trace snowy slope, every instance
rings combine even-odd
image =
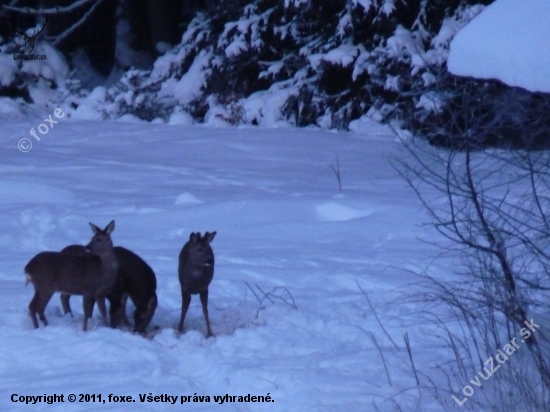
[[[485,79],[497,79],[509,85],[521,87],[531,91],[550,92],[550,50],[547,45],[550,34],[550,26],[547,19],[550,14],[550,2],[539,0],[496,0],[469,23],[455,36],[450,45],[450,52],[448,60],[448,69],[453,74]]]
[[[442,410],[431,398],[424,398],[421,405],[407,404],[408,389],[415,387],[405,352],[393,351],[367,304],[358,282],[378,309],[386,328],[398,341],[408,331],[418,367],[427,367],[439,350],[425,329],[407,320],[408,308],[395,302],[411,278],[403,269],[424,267],[434,249],[418,240],[434,236],[418,223],[426,220],[418,202],[387,161],[401,149],[390,132],[381,127],[366,134],[329,133],[316,130],[183,127],[116,122],[81,122],[62,120],[26,153],[17,150],[17,142],[39,124],[37,120],[17,121],[4,118],[0,183],[0,241],[1,245],[0,294],[3,310],[0,320],[0,411],[129,411],[123,403],[40,403],[32,406],[10,402],[11,395],[94,394],[133,396],[135,411],[175,411],[183,406],[139,401],[139,394],[210,396],[210,402],[188,404],[186,410],[211,411],[348,411],[395,410],[394,400],[405,404],[405,410]],[[62,316],[57,293],[45,310],[51,326],[34,330],[26,310],[33,293],[32,285],[24,287],[23,266],[40,250],[59,250],[69,244],[87,242],[91,236],[88,221],[104,227],[112,218],[117,222],[112,241],[138,253],[156,270],[159,305],[151,326],[160,328],[152,340],[102,326],[96,309],[89,333],[81,332],[82,314],[81,299],[73,296],[74,319]],[[210,288],[210,318],[215,336],[207,340],[198,296],[192,300],[183,336],[175,334],[181,302],[177,272],[177,256],[191,231],[219,231],[212,245],[216,256],[215,276]],[[274,402],[216,404],[213,395],[270,395]],[[385,354],[394,380],[390,388],[379,353],[365,331],[372,331]],[[343,190],[340,194],[331,166],[339,156]],[[255,286],[273,294],[267,299]],[[263,299],[260,303],[247,284]]]

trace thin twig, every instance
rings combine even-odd
[[[357,280],[356,279],[356,283],[361,291],[365,297],[371,310],[373,313],[379,325],[385,334],[397,350],[398,349],[399,349],[398,345],[395,342],[391,337],[383,325],[378,316],[366,292],[361,286]]]
[[[414,364],[412,353],[409,340],[408,333],[405,333],[404,336],[405,343],[407,350],[408,354],[414,374],[416,380],[417,386],[420,386],[420,384],[418,376],[415,365]]]
[[[371,340],[377,349],[381,358],[382,359],[384,368],[386,373],[389,386],[391,387],[393,386],[391,381],[389,372],[386,361],[384,357],[383,353],[377,341],[375,336],[372,332],[368,331],[364,331]]]
[[[339,159],[337,155],[336,158],[336,168],[331,164],[330,166],[335,175],[337,179],[339,190],[341,192],[342,192],[341,177],[339,162]]]

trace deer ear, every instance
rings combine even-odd
[[[197,243],[198,239],[199,237],[200,239],[200,233],[196,233],[192,232],[190,235],[189,241],[194,244],[195,243]]]
[[[211,243],[214,239],[216,235],[217,232],[215,231],[211,233],[207,232],[205,233],[204,237],[208,243]]]
[[[89,223],[89,224],[93,233],[95,234],[99,232],[100,230],[101,232],[101,229],[95,225],[90,222]]]
[[[104,231],[108,234],[112,233],[114,230],[115,226],[115,222],[113,219],[106,227]]]

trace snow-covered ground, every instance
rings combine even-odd
[[[451,42],[448,60],[448,67],[450,72],[457,75],[486,79],[497,79],[509,85],[521,87],[531,91],[550,92],[550,50],[547,45],[550,34],[550,26],[547,19],[550,14],[550,2],[538,0],[497,0],[486,8],[457,34]]]
[[[436,411],[442,408],[428,397],[419,404],[405,402],[417,394],[406,351],[396,352],[377,323],[358,284],[367,292],[388,332],[398,341],[408,331],[417,368],[424,369],[441,354],[426,328],[410,321],[410,308],[396,300],[405,293],[412,276],[404,269],[425,268],[435,249],[419,240],[433,238],[434,233],[418,224],[426,220],[418,201],[387,161],[402,150],[390,131],[380,126],[364,133],[334,133],[310,129],[210,128],[198,126],[181,127],[141,123],[72,121],[64,118],[38,142],[26,154],[17,149],[17,142],[40,124],[40,119],[12,120],[3,117],[0,186],[0,252],[3,264],[0,273],[0,411],[85,411],[130,410],[124,403],[67,403],[68,394],[133,396],[133,410],[175,411],[183,406],[140,401],[139,394],[182,396],[210,396],[210,402],[185,404],[186,410],[215,411],[347,411],[396,410],[395,399],[407,410]],[[152,339],[102,326],[96,308],[89,332],[82,332],[81,297],[72,297],[74,317],[62,316],[57,293],[45,311],[51,326],[34,330],[26,308],[33,294],[32,284],[24,288],[23,266],[41,250],[59,250],[69,244],[87,242],[91,236],[88,221],[103,227],[112,219],[116,220],[113,242],[135,251],[150,264],[157,274],[159,305],[150,329],[159,328]],[[212,246],[216,256],[215,276],[210,288],[210,317],[215,337],[208,339],[198,297],[193,298],[186,320],[186,330],[180,337],[176,333],[181,301],[177,271],[178,253],[192,231],[218,231]],[[10,401],[12,395],[64,395],[65,403],[27,405]],[[271,403],[215,403],[214,395],[270,395]],[[368,335],[372,331],[390,367],[391,387],[378,351]],[[342,194],[331,167],[339,158]]]

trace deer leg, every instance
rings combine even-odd
[[[191,294],[187,292],[182,289],[182,305],[181,316],[178,328],[178,330],[181,334],[183,332],[183,328],[185,317],[191,301]]]
[[[205,291],[200,293],[200,298],[202,306],[203,314],[206,322],[207,330],[207,337],[209,337],[213,336],[210,325],[208,313],[208,306],[207,308],[208,302],[208,290]]]
[[[37,307],[40,296],[39,292],[35,289],[35,293],[29,305],[29,313],[35,329],[39,328],[37,316],[36,315],[37,311]]]
[[[69,298],[70,300],[70,295],[65,293],[61,293],[60,297],[63,310],[65,316],[68,312],[73,318],[73,314],[70,306]]]
[[[126,316],[126,308],[127,294],[111,293],[108,297],[110,304],[109,310],[109,314],[111,322],[111,327],[115,328],[122,324],[128,325],[130,324]]]
[[[155,293],[147,302],[146,306],[140,306],[138,310],[137,306],[134,315],[134,332],[145,333],[147,327],[151,321],[157,306],[157,297]]]
[[[130,325],[130,322],[127,317],[126,312],[126,306],[128,298],[128,294],[123,294],[120,299],[120,312],[119,314],[120,318],[120,322],[125,325],[128,326]]]
[[[119,320],[120,302],[119,296],[112,294],[112,293],[108,295],[109,304],[110,302],[109,309],[110,325],[112,328],[116,328],[119,324],[120,322]]]
[[[48,322],[45,316],[45,309],[47,305],[53,294],[53,291],[52,293],[44,294],[39,301],[38,314],[40,319],[44,325],[44,326],[48,326]]]
[[[101,315],[101,316],[105,325],[107,326],[109,325],[107,317],[107,313],[105,303],[105,297],[103,296],[99,297],[99,296],[95,299]],[[92,308],[93,310],[93,305]]]
[[[34,303],[34,307],[35,313],[38,312],[39,317],[43,324],[47,327],[48,323],[44,313],[46,307],[48,303],[53,295],[55,291],[53,290],[42,291],[40,294],[37,290],[35,294],[36,300]],[[31,300],[31,304],[33,303]]]
[[[93,296],[85,295],[83,295],[83,306],[84,316],[83,327],[83,331],[87,331],[88,319],[91,318],[94,304],[95,300]]]

